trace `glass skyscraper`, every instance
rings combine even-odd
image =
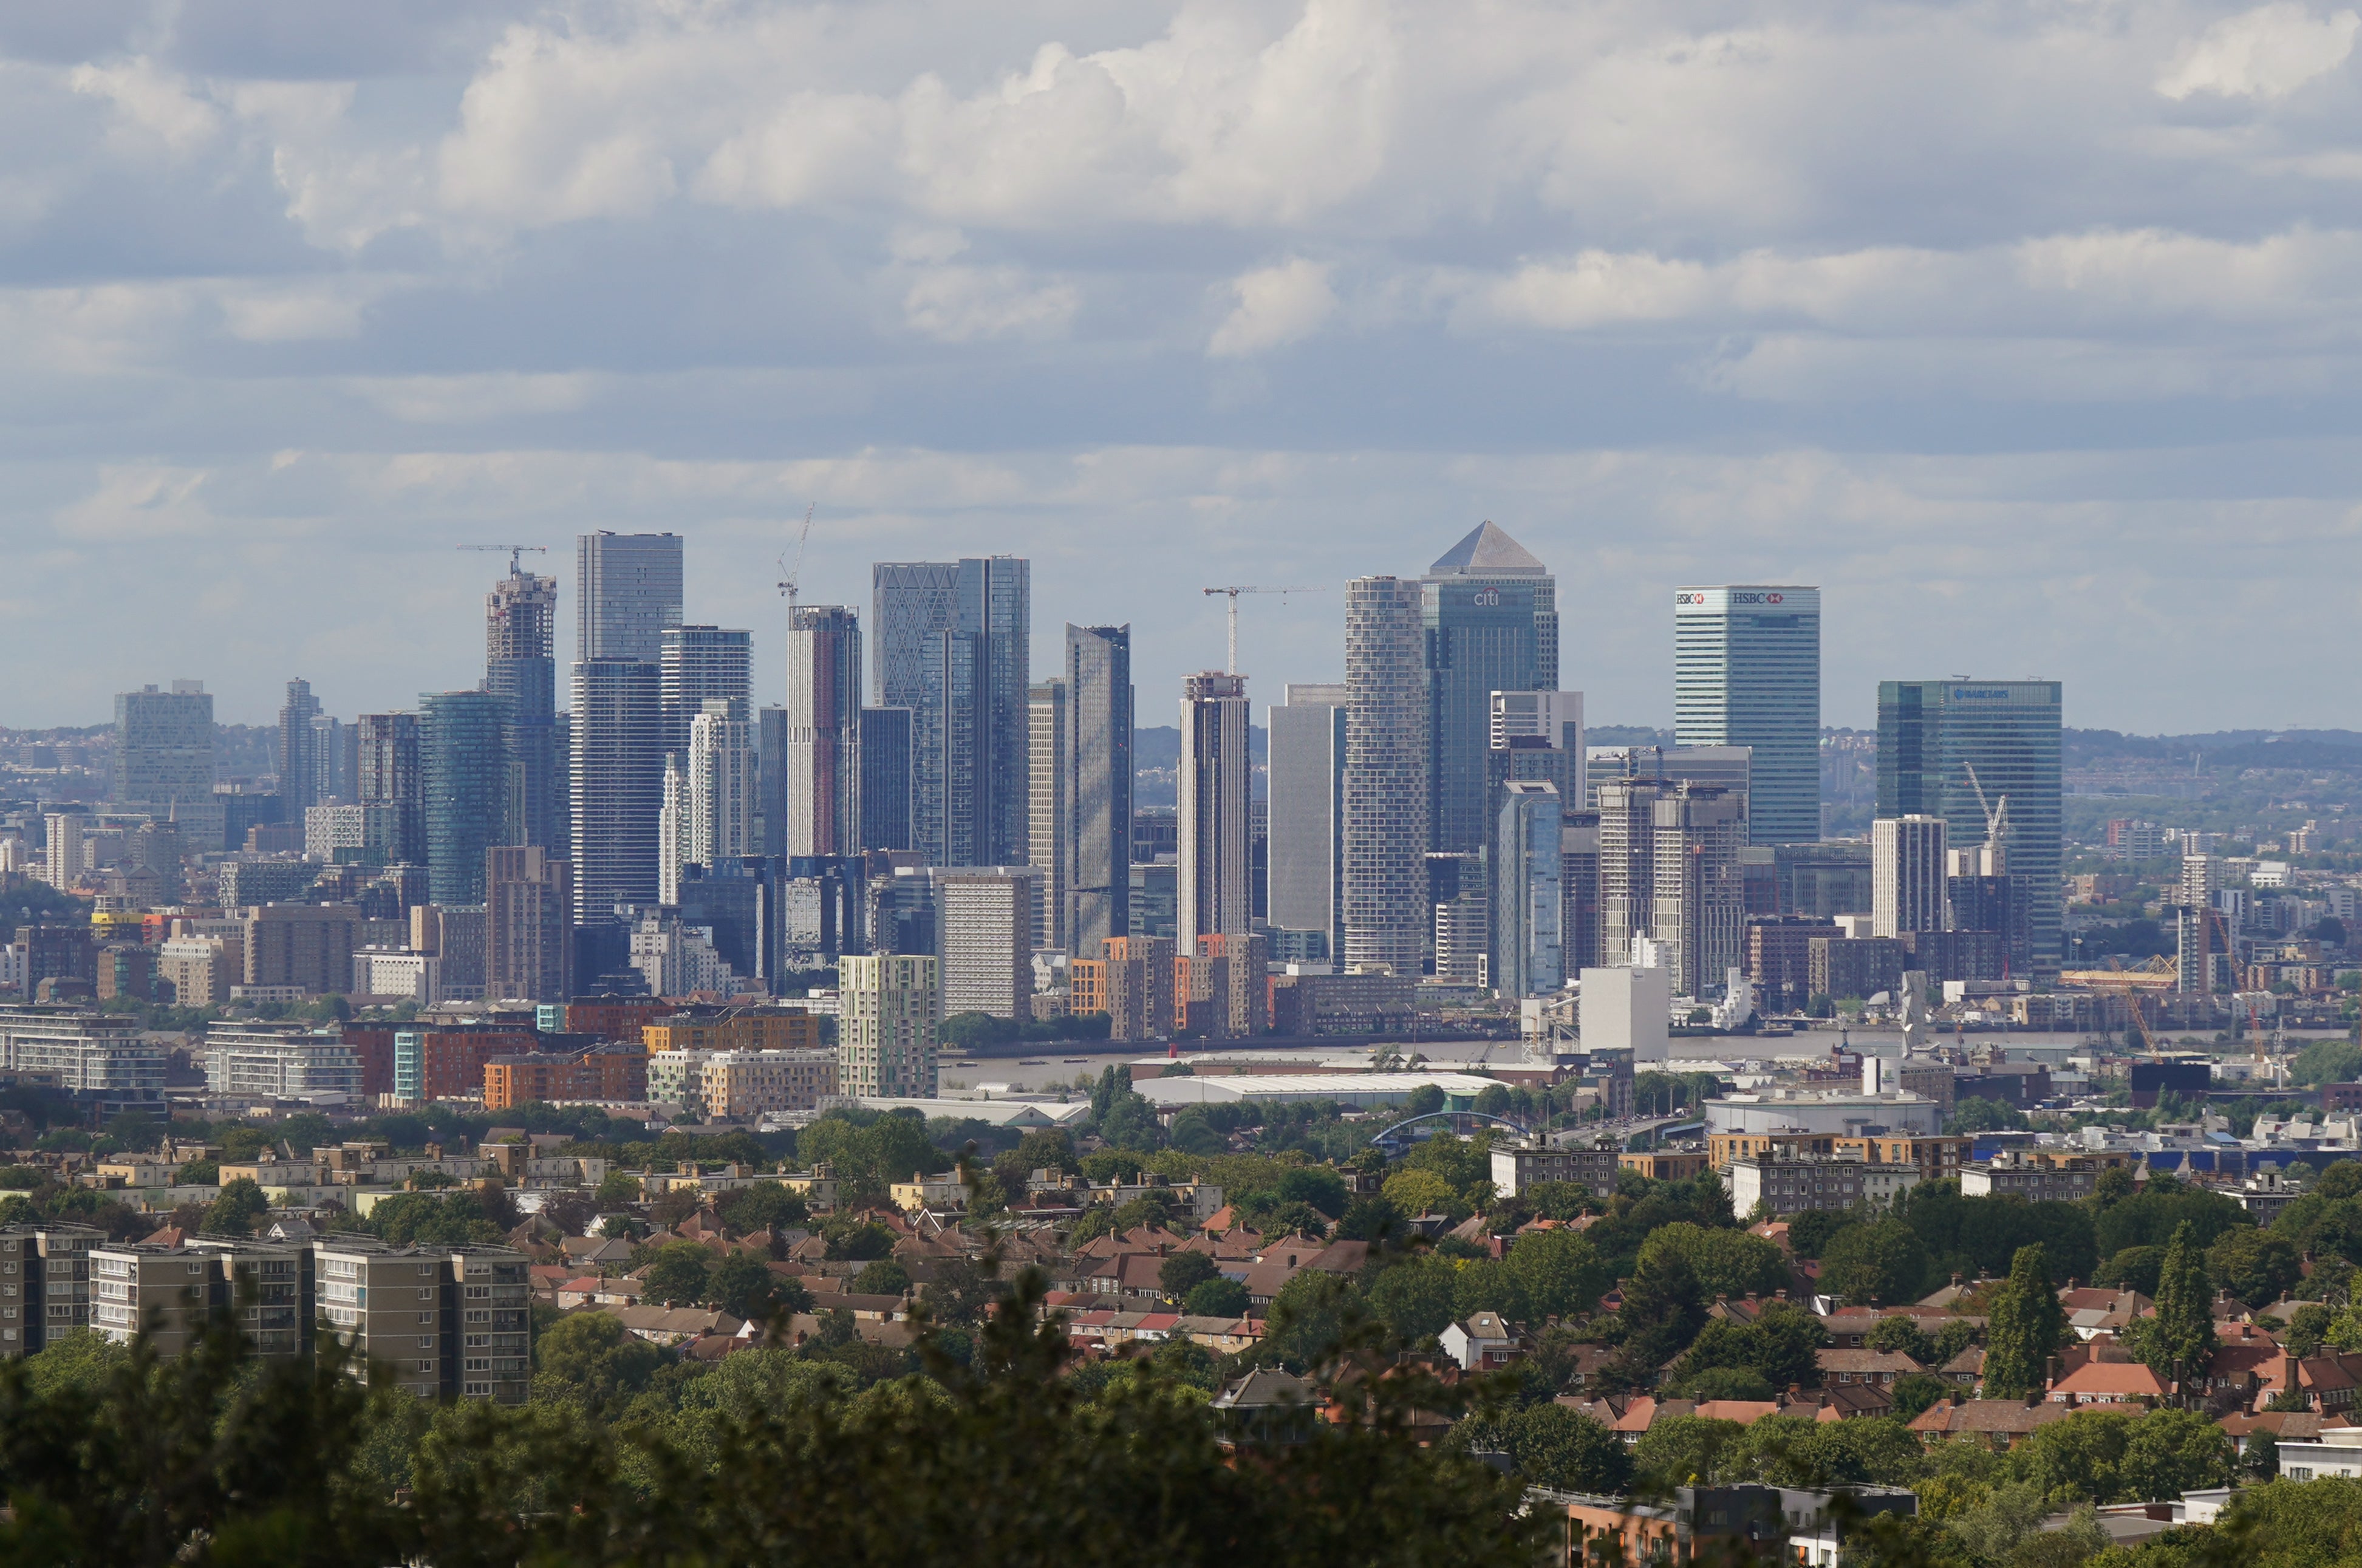
[[[2000,812],[2006,799],[2005,872],[2025,889],[2027,933],[2036,975],[2055,973],[2059,966],[2061,836],[2061,684],[2054,681],[1896,680],[1879,684],[1878,817],[1926,814],[1945,818],[1948,841],[1955,846],[1982,845],[1987,840],[1987,809]]]
[[[1818,588],[1787,585],[1683,587],[1676,591],[1675,729],[1680,746],[1744,746],[1751,750],[1748,788],[1748,842],[1757,845],[1817,842],[1820,837],[1820,607]]]
[[[618,905],[653,906],[657,896],[658,823],[663,790],[659,671],[654,660],[598,658],[574,664],[569,755],[572,856],[577,923],[610,922]]]
[[[663,628],[680,624],[683,606],[682,539],[674,534],[617,534],[604,531],[578,537],[578,660],[614,658],[657,662]]]
[[[1429,850],[1470,855],[1485,846],[1493,813],[1485,790],[1492,693],[1555,690],[1558,678],[1558,635],[1554,582],[1542,564],[1496,525],[1486,521],[1434,563],[1421,582],[1424,660],[1428,705]]]
[[[557,580],[514,569],[487,595],[487,670],[484,689],[499,703],[502,714],[505,765],[500,843],[549,846],[556,839],[557,753],[554,640],[557,597]]]
[[[910,708],[913,715],[914,845],[933,866],[985,866],[1025,863],[1030,808],[1030,563],[1021,558],[993,556],[944,563],[877,563],[872,569],[877,706]]]
[[[487,849],[496,842],[502,818],[506,767],[502,705],[486,691],[465,690],[421,694],[419,727],[424,824],[427,848],[430,900],[441,906],[470,906],[483,903]]]
[[[1066,624],[1065,673],[1068,733],[1065,815],[1068,828],[1066,933],[1072,955],[1098,958],[1104,939],[1131,935],[1131,842],[1133,813],[1133,689],[1129,669],[1129,624],[1087,627]]]

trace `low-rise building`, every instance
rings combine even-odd
[[[1991,1161],[1966,1163],[1959,1169],[1960,1190],[1964,1197],[2020,1196],[2031,1200],[2079,1201],[2092,1196],[2102,1166],[2092,1158],[2032,1150],[2003,1150],[1996,1153]]]
[[[168,1055],[164,1046],[143,1038],[137,1018],[67,1009],[34,1006],[0,1006],[0,1070],[87,1098],[139,1101],[161,1099]]]
[[[358,1096],[361,1091],[361,1070],[359,1059],[336,1025],[216,1021],[207,1027],[206,1069],[208,1092],[217,1095],[262,1099],[294,1099],[326,1095]]]
[[[485,1065],[484,1100],[487,1110],[504,1111],[524,1104],[578,1101],[636,1103],[648,1099],[649,1057],[634,1046],[618,1044],[573,1053],[533,1053],[491,1058]]]
[[[1612,1143],[1590,1147],[1556,1147],[1519,1144],[1508,1146],[1495,1145],[1490,1154],[1490,1174],[1496,1191],[1505,1196],[1518,1196],[1540,1183],[1580,1184],[1599,1196],[1614,1194],[1619,1154]]]

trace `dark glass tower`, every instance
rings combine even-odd
[[[1428,724],[1429,850],[1470,855],[1485,848],[1491,823],[1486,776],[1492,692],[1555,690],[1559,672],[1555,585],[1542,563],[1489,521],[1463,538],[1431,567],[1421,586]]]
[[[1030,567],[1024,559],[997,557],[966,558],[952,563],[878,563],[873,570],[877,707],[909,707],[913,717],[913,845],[933,866],[1018,865],[1027,860],[1030,746]]]
[[[526,573],[513,567],[487,596],[487,660],[484,690],[501,708],[504,764],[499,842],[510,845],[548,845],[556,842],[557,757],[554,627],[557,598],[556,579]]]
[[[422,694],[420,701],[420,743],[424,825],[427,846],[430,899],[441,906],[469,906],[482,903],[487,849],[493,844],[500,825],[505,768],[501,706],[489,693],[471,690]]]

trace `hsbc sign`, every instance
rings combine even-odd
[[[1775,591],[1723,590],[1725,602],[1733,605],[1763,604],[1777,605],[1784,602],[1784,594]],[[1676,593],[1676,605],[1705,605],[1712,602],[1711,593],[1705,591],[1682,591]]]

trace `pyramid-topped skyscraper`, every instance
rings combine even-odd
[[[1425,668],[1429,712],[1429,848],[1437,853],[1473,855],[1487,843],[1486,768],[1492,692],[1556,690],[1559,659],[1555,582],[1545,565],[1496,524],[1486,520],[1435,561],[1422,580]]]

